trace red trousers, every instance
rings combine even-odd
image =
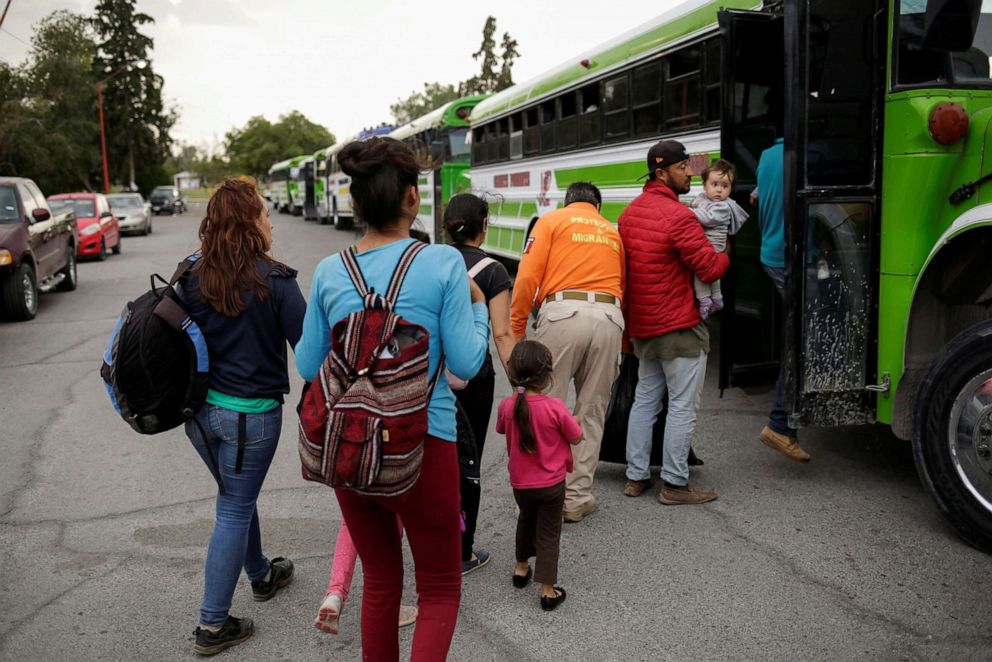
[[[362,613],[362,659],[369,662],[393,662],[399,659],[398,628],[399,607],[403,586],[403,563],[400,531],[395,523],[398,516],[405,529],[414,560],[419,611],[413,640],[411,662],[436,662],[445,660],[454,631],[461,594],[461,579],[459,474],[456,444],[428,436],[425,441],[422,472],[413,489],[398,497],[368,497],[346,490],[335,490],[339,504],[362,563],[364,578]]]

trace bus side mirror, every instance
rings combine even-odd
[[[972,47],[982,9],[982,0],[930,0],[927,4],[922,42],[922,48],[955,52],[966,52]]]

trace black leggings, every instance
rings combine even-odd
[[[480,462],[482,457],[494,400],[495,374],[491,370],[489,376],[473,378],[463,390],[454,393],[466,414],[473,432]],[[460,487],[462,506],[465,516],[465,530],[462,535],[462,560],[466,561],[471,559],[480,504],[481,486],[478,482],[461,477]]]

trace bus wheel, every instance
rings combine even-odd
[[[913,449],[917,470],[925,487],[944,515],[967,543],[987,552],[992,552],[992,319],[970,327],[948,343],[936,357],[920,387],[914,422]]]

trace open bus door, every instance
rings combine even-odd
[[[784,79],[782,53],[783,32],[781,15],[768,12],[726,10],[719,13],[722,44],[722,65],[721,156],[735,164],[737,173],[733,197],[750,214],[750,219],[733,239],[732,265],[722,281],[725,307],[721,315],[720,356],[720,388],[773,384],[777,376],[781,351],[782,306],[770,279],[765,275],[760,260],[761,235],[756,206],[750,205],[749,198],[756,185],[756,170],[761,153],[781,135],[782,93]]]
[[[885,0],[807,0],[783,3],[781,13],[725,11],[719,14],[724,43],[724,116],[722,150],[745,171],[756,155],[748,141],[754,130],[748,119],[749,90],[775,81],[762,79],[773,66],[781,88],[784,145],[783,180],[786,252],[785,302],[780,327],[787,410],[794,427],[861,424],[874,420],[874,391],[885,387],[875,384],[878,286],[878,234],[881,137],[880,108],[884,82]],[[731,351],[726,368],[731,379],[742,364],[740,351]],[[733,322],[738,322],[742,296],[736,297]],[[738,264],[752,257],[738,250],[733,257]],[[779,61],[767,60],[777,46]],[[737,335],[733,326],[723,333]]]
[[[303,216],[305,220],[309,220],[318,219],[317,204],[315,188],[316,174],[316,169],[317,165],[315,159],[309,159],[303,166],[304,194]]]

